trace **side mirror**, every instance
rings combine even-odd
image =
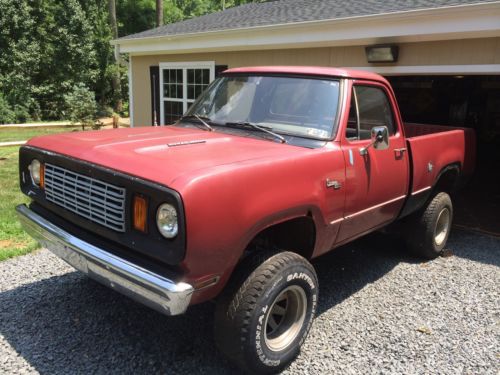
[[[389,134],[387,126],[376,126],[371,129],[371,143],[365,147],[360,149],[360,154],[363,156],[367,155],[369,147],[373,146],[377,150],[386,150],[389,146]]]
[[[389,135],[388,128],[385,126],[376,126],[378,127],[373,127],[371,131],[371,138],[373,145],[374,148],[378,150],[384,150],[388,148],[389,146]]]

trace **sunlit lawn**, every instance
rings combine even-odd
[[[30,200],[20,192],[19,188],[18,167],[18,147],[2,147],[0,150],[0,261],[15,256],[28,253],[38,247],[37,243],[23,231],[17,219],[15,211],[15,206],[21,203],[26,203]]]
[[[77,131],[81,130],[81,127],[68,127],[48,128],[44,129],[36,128],[4,128],[2,129],[0,124],[0,142],[21,141],[27,140],[36,136],[52,134],[66,132]]]
[[[27,253],[37,248],[37,243],[23,231],[16,217],[15,206],[21,203],[26,203],[30,200],[20,192],[19,188],[18,165],[18,155],[19,147],[0,147],[0,261],[4,260],[11,257]],[[27,140],[35,136],[82,130],[81,127],[71,127],[42,129],[36,128],[15,129],[11,128],[7,129],[0,126],[0,142],[17,141]]]
[[[38,244],[27,235],[23,230],[17,219],[15,211],[15,206],[21,203],[26,203],[30,200],[20,192],[19,188],[18,165],[18,155],[19,147],[0,147],[0,261],[19,255],[25,254],[37,248]],[[0,142],[19,141],[24,141],[36,136],[79,130],[79,127],[64,127],[43,129],[37,128],[26,128],[22,129],[12,128],[0,128]]]

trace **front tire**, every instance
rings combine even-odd
[[[218,347],[227,357],[242,369],[250,373],[269,374],[281,371],[297,356],[311,326],[316,310],[318,298],[318,281],[314,269],[306,259],[292,252],[282,252],[256,260],[254,259],[244,263],[239,271],[240,277],[237,286],[229,285],[219,301],[216,309],[215,324],[215,338]],[[231,282],[238,280],[238,274]],[[262,257],[261,253],[256,257]]]
[[[425,209],[417,213],[413,219],[409,222],[407,238],[410,249],[417,255],[429,259],[433,259],[439,256],[442,252],[445,246],[451,230],[453,214],[453,208],[450,196],[444,192],[440,192],[434,196]]]

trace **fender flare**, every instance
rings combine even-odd
[[[239,244],[238,249],[240,249],[239,253],[239,261],[243,258],[248,248],[248,247],[256,236],[265,230],[273,226],[284,223],[291,220],[296,219],[309,217],[313,221],[315,229],[315,245],[316,247],[318,234],[322,233],[322,227],[325,227],[325,221],[319,207],[310,205],[305,206],[298,206],[281,211],[262,218],[251,227],[245,234]]]
[[[405,217],[417,211],[423,207],[429,200],[433,196],[435,192],[439,182],[442,176],[448,172],[453,170],[457,172],[457,179],[459,179],[461,174],[460,162],[456,161],[445,165],[437,175],[432,186],[427,190],[415,195],[409,193],[405,203],[398,217],[400,219]]]

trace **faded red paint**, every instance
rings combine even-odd
[[[262,230],[274,224],[294,218],[309,215],[315,220],[316,238],[313,258],[353,239],[388,224],[397,218],[408,196],[435,183],[438,175],[447,165],[457,163],[464,172],[471,173],[474,162],[474,135],[472,130],[427,126],[403,125],[392,89],[384,78],[376,74],[345,69],[310,67],[256,67],[232,69],[225,73],[274,73],[340,77],[345,79],[343,101],[340,106],[340,127],[334,139],[321,148],[311,149],[221,133],[177,127],[140,128],[66,134],[36,138],[29,141],[29,145],[97,164],[169,186],[181,194],[186,214],[187,251],[182,266],[186,270],[185,281],[193,283],[210,275],[221,276],[218,285],[195,293],[192,303],[197,303],[215,297],[222,289],[249,242]],[[367,156],[360,155],[359,149],[367,145],[370,141],[348,141],[345,137],[351,90],[354,81],[378,85],[386,90],[396,115],[397,133],[391,137],[389,149],[382,151],[370,148]],[[165,144],[197,140],[205,142],[168,148]],[[326,186],[327,179],[338,181],[343,187],[335,190]],[[408,148],[399,154],[395,149]],[[405,138],[405,130],[410,134],[411,138]],[[428,172],[429,161],[434,167]]]

